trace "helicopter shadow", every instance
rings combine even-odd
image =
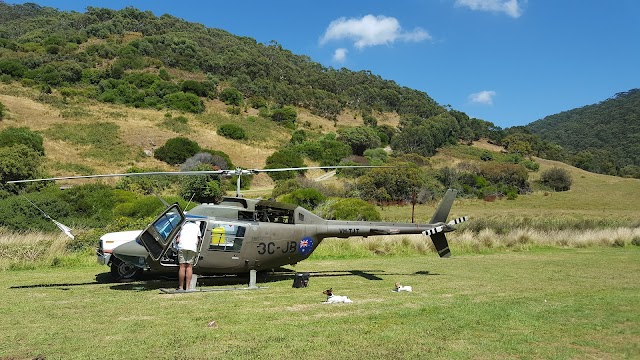
[[[315,278],[350,277],[356,276],[372,281],[376,281],[385,280],[379,276],[439,276],[440,274],[427,271],[420,271],[412,273],[389,273],[383,270],[357,270],[335,271],[318,271],[298,272],[284,268],[273,271],[269,271],[259,272],[257,278],[258,285],[284,281],[293,281],[297,274],[309,274],[310,277]],[[177,277],[166,277],[156,278],[126,283],[119,283],[110,287],[114,290],[135,291],[150,291],[175,287],[177,281]],[[249,275],[219,275],[199,276],[197,283],[199,287],[221,287],[225,286],[240,287],[245,288],[249,281]]]
[[[10,286],[9,289],[50,288],[57,288],[63,291],[71,290],[70,288],[106,284],[113,284],[110,288],[114,290],[141,291],[158,290],[162,288],[171,288],[175,286],[177,281],[177,276],[155,275],[145,274],[142,279],[123,282],[114,281],[109,272],[96,274],[95,281],[72,283],[57,283]],[[390,273],[383,270],[355,270],[333,271],[312,271],[298,272],[294,270],[285,268],[258,272],[257,280],[259,284],[265,284],[284,281],[293,281],[298,273],[309,274],[310,277],[317,278],[347,277],[358,276],[371,281],[379,281],[384,279],[379,276],[406,276],[419,275],[438,276],[442,274],[425,271],[419,271],[412,273]],[[236,286],[245,286],[249,281],[249,275],[214,275],[200,276],[198,280],[198,286],[207,287]]]

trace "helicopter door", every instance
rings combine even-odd
[[[172,205],[168,208],[151,223],[135,240],[142,244],[147,250],[154,261],[158,261],[164,254],[171,244],[173,240],[178,234],[185,219],[184,213],[176,203]]]

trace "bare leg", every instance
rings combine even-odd
[[[185,283],[186,269],[188,264],[184,263],[181,263],[179,266],[179,282],[178,289],[186,289],[186,287],[188,283]]]
[[[186,265],[185,270],[186,281],[185,282],[185,289],[188,290],[191,283],[193,271],[193,265],[191,264],[184,264]]]

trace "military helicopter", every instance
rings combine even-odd
[[[105,234],[101,239],[98,251],[99,262],[111,265],[112,275],[119,279],[132,278],[143,270],[177,272],[178,265],[175,239],[185,221],[192,221],[198,224],[203,235],[198,246],[198,254],[193,269],[193,284],[199,275],[228,274],[250,274],[249,288],[256,288],[256,272],[262,270],[267,270],[297,263],[308,258],[324,239],[330,237],[345,238],[357,236],[423,234],[430,237],[440,257],[447,257],[451,255],[445,233],[455,230],[454,225],[467,221],[467,216],[447,222],[447,218],[457,192],[449,188],[429,224],[326,220],[301,207],[269,200],[243,198],[240,193],[240,176],[273,171],[293,171],[313,169],[329,169],[350,168],[355,166],[332,166],[273,169],[248,169],[172,172],[155,172],[78,176],[10,181],[10,183],[130,176],[167,175],[206,175],[237,176],[237,192],[235,197],[226,197],[218,204],[199,204],[185,213],[177,203],[170,205],[165,203],[166,209],[144,230]],[[119,245],[111,250],[111,255],[104,244],[110,241]]]

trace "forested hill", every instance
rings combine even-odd
[[[549,116],[529,124],[527,128],[545,140],[561,145],[571,154],[570,161],[573,165],[589,171],[617,175],[631,175],[638,172],[640,165],[640,89],[634,89],[616,94],[611,98],[599,103]]]
[[[167,14],[157,17],[151,13],[128,8],[119,11],[89,7],[85,13],[63,12],[33,4],[9,5],[0,1],[0,45],[5,51],[4,58],[18,57],[27,70],[37,70],[47,63],[53,63],[64,70],[63,74],[47,80],[50,84],[80,82],[81,68],[74,77],[73,62],[85,68],[111,64],[117,69],[130,70],[162,66],[212,75],[218,81],[225,81],[242,92],[245,97],[261,96],[281,104],[301,105],[324,117],[333,118],[346,107],[374,109],[382,111],[396,111],[401,114],[416,114],[426,118],[445,111],[425,93],[401,86],[365,71],[355,72],[344,69],[326,68],[307,57],[293,54],[273,41],[265,46],[248,37],[239,37],[219,29],[207,28],[200,24],[187,22]],[[93,82],[97,82],[111,74],[94,74]],[[6,54],[8,49],[22,53],[15,56]],[[45,78],[45,74],[35,74],[36,81]]]

